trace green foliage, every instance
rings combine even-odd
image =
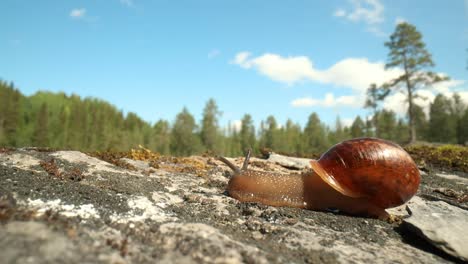
[[[305,153],[318,153],[323,151],[327,149],[330,145],[327,138],[325,126],[321,122],[317,114],[313,112],[309,117],[306,125],[304,131],[303,139],[304,149]]]
[[[259,145],[261,148],[278,149],[279,149],[280,139],[280,131],[276,120],[272,115],[268,116],[266,121],[261,123],[260,130],[260,134]]]
[[[418,138],[421,140],[428,140],[428,136],[429,124],[426,115],[421,107],[417,105],[413,105],[413,111],[414,121]]]
[[[182,111],[177,116],[171,132],[170,149],[172,154],[182,156],[187,156],[197,152],[201,150],[201,143],[196,130],[197,128],[194,117],[189,113],[188,109],[184,107]]]
[[[461,144],[465,144],[466,140],[463,135],[467,133],[468,132],[464,126],[463,128],[463,118],[465,110],[467,107],[463,102],[460,95],[458,93],[454,93],[452,98],[451,117],[451,118],[456,125],[457,143]]]
[[[38,113],[36,125],[34,130],[33,139],[33,145],[35,146],[42,147],[46,147],[49,145],[48,134],[49,136],[48,127],[48,108],[46,103],[43,103]]]
[[[201,140],[205,148],[210,151],[214,151],[219,152],[221,143],[218,139],[220,136],[218,122],[219,117],[221,113],[218,109],[218,107],[214,99],[209,99],[209,101],[207,102],[203,112],[203,116],[201,130],[200,134]]]
[[[342,141],[350,138],[350,134],[347,128],[344,127],[339,116],[338,115],[335,124],[335,129],[331,131],[328,131],[328,142],[332,145],[336,144]]]
[[[363,137],[366,135],[365,130],[366,130],[366,126],[365,124],[360,117],[361,116],[357,116],[353,122],[350,129],[350,133],[353,138]]]
[[[169,122],[165,120],[158,120],[153,127],[153,137],[152,135],[153,142],[152,149],[162,154],[166,155],[170,153],[170,137],[171,133],[170,129]]]
[[[390,37],[389,41],[384,44],[389,49],[388,60],[386,66],[387,69],[397,67],[403,69],[404,73],[396,78],[384,84],[379,88],[385,96],[393,92],[401,89],[401,87],[405,87],[408,104],[409,136],[411,143],[417,139],[414,109],[414,99],[418,96],[414,93],[419,89],[424,88],[430,85],[448,79],[431,72],[424,69],[435,66],[431,55],[427,50],[423,41],[421,33],[417,31],[416,27],[406,22],[397,24],[395,31]]]
[[[396,115],[393,111],[389,111],[384,109],[385,110],[378,111],[374,117],[373,116],[375,127],[375,133],[376,137],[389,140],[395,140],[397,132],[397,120]]]
[[[459,131],[460,131],[458,137],[459,142],[463,144],[468,145],[468,108],[466,108],[463,115],[460,120]]]
[[[299,124],[295,124],[292,120],[288,119],[286,122],[285,126],[281,129],[280,134],[280,138],[279,151],[287,153],[295,154],[297,156],[304,153],[304,148],[302,142],[302,133],[301,128]]]
[[[240,149],[242,153],[246,151],[248,149],[254,149],[256,148],[256,144],[255,129],[251,115],[247,114],[245,114],[241,121],[241,127],[239,135]]]
[[[20,93],[14,86],[12,83],[8,84],[6,82],[0,81],[0,144],[6,146],[16,146],[18,142],[17,134],[21,125],[21,117],[20,109],[23,102],[23,97]]]
[[[353,137],[374,136],[402,143],[408,140],[407,130],[408,124],[402,119],[397,119],[397,115],[392,111],[375,109],[376,113],[364,122],[360,117],[356,117],[351,127],[344,126],[338,116],[334,130],[328,129],[320,120],[316,113],[310,114],[306,126],[302,129],[300,125],[289,119],[281,126],[273,115],[264,120],[257,136],[252,117],[248,114],[244,115],[238,128],[230,123],[225,130],[220,129],[218,123],[220,112],[214,100],[210,98],[205,107],[199,130],[194,118],[185,107],[179,114],[172,124],[165,120],[159,120],[152,126],[134,113],[124,114],[111,104],[95,98],[82,98],[76,95],[69,96],[63,93],[38,92],[31,96],[25,97],[11,84],[0,81],[0,147],[42,146],[63,149],[73,149],[85,151],[126,151],[142,146],[149,150],[168,155],[187,155],[198,154],[207,150],[219,155],[232,156],[242,156],[247,148],[252,148],[256,154],[260,148],[269,148],[274,151],[299,156],[312,156],[321,153],[337,142]],[[458,142],[463,143],[468,141],[468,110],[457,95],[450,99],[441,95],[432,103],[429,122],[420,107],[414,106],[414,114],[419,136],[440,142]]]
[[[428,136],[431,141],[436,142],[441,142],[456,143],[457,140],[456,135],[457,130],[456,121],[451,114],[452,109],[450,99],[440,94],[438,94],[430,107],[429,134]]]

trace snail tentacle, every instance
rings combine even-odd
[[[251,150],[250,147],[247,151],[245,159],[243,163],[242,170],[243,171],[247,170],[249,162],[249,161],[251,154]]]
[[[359,138],[344,141],[332,147],[321,156],[319,160],[310,161],[312,170],[302,174],[286,174],[252,170],[248,169],[251,150],[247,151],[242,167],[237,167],[225,158],[217,157],[234,171],[234,175],[230,178],[226,190],[230,196],[242,202],[255,202],[275,206],[286,206],[302,208],[313,210],[326,210],[330,208],[335,208],[342,212],[349,214],[367,216],[382,219],[390,219],[391,217],[385,210],[405,203],[416,193],[420,183],[420,177],[419,170],[409,154],[396,144],[385,140],[374,138]]]
[[[220,156],[217,156],[217,159],[221,161],[227,165],[227,166],[233,170],[235,174],[239,174],[241,171],[238,167],[224,157]]]
[[[216,158],[224,163],[230,168],[233,170],[236,175],[242,173],[240,172],[245,171],[247,170],[251,154],[251,149],[248,149],[246,155],[243,165],[241,169],[225,158],[226,157],[221,156],[217,156]]]

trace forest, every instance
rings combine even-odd
[[[396,78],[382,84],[369,84],[365,106],[369,111],[368,116],[357,116],[349,127],[343,125],[338,115],[333,129],[323,123],[316,113],[311,112],[304,127],[289,118],[284,124],[279,124],[274,116],[269,116],[256,127],[251,115],[247,113],[242,117],[240,128],[230,124],[224,128],[218,124],[222,113],[214,99],[209,99],[204,108],[200,122],[184,107],[173,121],[160,120],[153,124],[148,123],[132,112],[125,114],[109,103],[100,99],[92,98],[82,98],[78,95],[41,91],[31,96],[24,96],[14,84],[0,80],[0,146],[15,147],[29,146],[88,151],[126,151],[140,146],[164,155],[186,156],[194,154],[208,153],[229,156],[241,156],[249,147],[256,153],[265,149],[297,156],[306,156],[323,152],[332,145],[347,139],[359,137],[376,137],[390,140],[402,144],[421,142],[445,143],[466,145],[468,141],[468,107],[457,93],[453,93],[450,98],[439,93],[430,105],[428,116],[413,100],[421,97],[417,92],[439,82],[448,80],[449,77],[430,71],[435,64],[422,39],[422,35],[415,26],[405,22],[397,24],[394,32],[384,44],[389,50],[385,69],[402,69],[402,74]],[[400,117],[394,112],[380,107],[387,96],[401,92],[405,94],[408,105],[405,117]]]
[[[63,93],[39,92],[31,96],[25,96],[11,83],[0,81],[0,146],[15,147],[31,146],[88,151],[124,151],[141,146],[164,155],[188,156],[193,154],[210,153],[231,156],[241,156],[246,148],[252,148],[257,152],[261,149],[269,149],[278,152],[301,156],[322,152],[334,144],[346,139],[367,136],[383,138],[402,144],[409,142],[408,123],[404,118],[399,118],[395,112],[375,107],[369,117],[357,116],[351,126],[344,126],[338,116],[334,130],[325,125],[316,113],[311,113],[304,128],[290,119],[284,124],[279,124],[273,115],[262,120],[259,127],[255,127],[251,115],[245,114],[242,119],[240,129],[230,125],[221,128],[218,121],[222,113],[213,99],[207,100],[200,122],[185,108],[180,111],[172,122],[162,119],[152,124],[146,122],[133,112],[125,115],[114,106],[105,101],[94,98],[82,98],[77,95],[67,95]],[[414,107],[414,121],[419,141],[443,143],[464,144],[468,141],[468,108],[456,93],[450,99],[439,93],[430,106],[429,116],[425,115],[421,107]]]

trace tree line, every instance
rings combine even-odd
[[[162,119],[153,124],[146,122],[133,112],[125,115],[114,106],[102,100],[94,98],[82,98],[77,95],[67,95],[63,93],[39,92],[31,96],[25,96],[11,83],[0,81],[0,146],[20,147],[25,146],[48,147],[60,149],[75,149],[85,151],[107,150],[124,151],[141,146],[162,154],[183,156],[207,152],[229,156],[242,156],[246,148],[252,148],[258,152],[261,148],[301,156],[320,153],[340,141],[355,137],[372,136],[391,140],[400,143],[409,142],[408,125],[404,118],[399,118],[395,112],[376,106],[368,117],[357,116],[351,126],[345,126],[339,116],[333,129],[322,122],[316,113],[311,113],[304,127],[290,119],[283,124],[279,124],[274,116],[269,116],[256,127],[251,115],[245,114],[237,127],[232,124],[222,128],[219,124],[221,112],[213,98],[207,101],[200,122],[184,107],[172,123]],[[468,109],[456,93],[451,99],[439,94],[430,106],[429,118],[425,115],[421,107],[414,106],[414,120],[418,134],[418,140],[448,143],[464,143],[468,141]]]
[[[405,22],[398,24],[389,41],[384,43],[389,49],[386,69],[401,69],[402,73],[394,79],[382,84],[371,84],[367,91],[367,98],[364,106],[372,111],[369,116],[362,118],[358,115],[350,126],[344,126],[338,116],[333,130],[324,124],[316,113],[311,113],[304,127],[288,119],[285,124],[278,124],[274,116],[268,116],[257,129],[250,114],[244,114],[239,128],[229,124],[225,129],[219,126],[220,111],[215,101],[211,99],[206,103],[201,121],[197,123],[193,115],[184,107],[172,123],[166,120],[159,120],[153,125],[143,120],[134,113],[124,114],[111,104],[95,98],[82,98],[77,95],[68,96],[62,93],[39,92],[29,97],[24,96],[11,84],[0,80],[0,146],[31,146],[75,149],[87,151],[102,150],[128,150],[140,145],[162,154],[181,155],[189,155],[205,151],[230,156],[240,156],[248,147],[257,150],[264,148],[295,155],[305,155],[322,152],[334,144],[346,139],[367,136],[373,136],[394,141],[402,144],[418,140],[434,142],[466,144],[468,140],[468,111],[467,107],[456,92],[450,99],[440,93],[431,104],[428,117],[414,101],[419,95],[417,91],[449,78],[428,70],[435,65],[422,40],[422,35],[414,25]],[[406,118],[399,118],[395,112],[379,107],[388,95],[404,91],[408,105]]]

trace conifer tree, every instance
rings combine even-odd
[[[273,150],[278,151],[279,135],[279,131],[277,122],[274,116],[270,115],[269,117],[268,115],[266,122],[263,123],[261,135],[260,142],[261,147],[265,147]]]
[[[460,126],[459,128],[461,132],[458,136],[460,144],[464,144],[464,145],[468,146],[468,108],[466,108],[460,122]]]
[[[391,93],[399,90],[402,86],[406,92],[408,107],[407,113],[409,122],[409,137],[411,142],[415,142],[417,138],[414,114],[414,99],[419,96],[415,93],[419,89],[425,88],[430,85],[447,79],[438,75],[433,72],[424,69],[435,66],[431,55],[427,50],[423,41],[421,33],[417,31],[416,27],[408,23],[404,22],[397,25],[395,31],[390,37],[389,41],[385,42],[385,46],[389,48],[388,61],[385,66],[387,69],[396,68],[402,68],[403,74],[390,81],[383,84],[381,88],[384,92],[385,96]]]
[[[46,103],[42,103],[42,104],[38,113],[37,116],[34,133],[33,136],[33,145],[36,146],[41,147],[45,147],[49,146],[49,142],[48,138],[49,134],[48,125],[49,120],[48,117],[49,113],[48,112],[48,108]]]
[[[376,137],[385,139],[389,140],[393,140],[396,138],[397,120],[395,112],[383,109],[384,110],[378,111],[378,112],[376,116],[373,117],[375,118],[374,122],[376,125]]]
[[[325,128],[321,122],[317,114],[313,112],[309,117],[306,126],[305,126],[303,135],[305,151],[307,153],[319,153],[325,150],[329,145],[327,137]]]
[[[156,151],[164,155],[166,155],[170,153],[170,130],[169,123],[165,120],[158,120],[153,127],[153,143],[152,148]]]
[[[456,131],[457,143],[462,144],[464,143],[462,136],[461,136],[464,132],[462,128],[462,120],[464,113],[464,111],[467,107],[462,100],[461,96],[457,93],[454,93],[452,97],[451,117],[454,121],[456,125]]]
[[[184,107],[182,111],[177,115],[172,129],[171,136],[170,145],[171,153],[175,155],[183,156],[187,156],[195,153],[200,151],[201,145],[199,138],[196,133],[197,128],[194,117],[190,113],[187,108]]]
[[[282,138],[285,143],[283,146],[282,151],[284,151],[291,154],[295,154],[296,156],[300,154],[303,154],[303,149],[301,139],[301,128],[299,124],[295,124],[291,119],[288,119],[284,127],[284,134]]]
[[[218,138],[219,131],[218,120],[221,114],[216,103],[214,99],[209,99],[204,108],[200,134],[202,143],[205,148],[210,151],[219,151],[219,146],[216,144],[219,143]]]
[[[357,116],[353,122],[350,129],[350,133],[353,138],[364,137],[365,135],[365,125],[360,116]]]
[[[252,118],[250,114],[245,114],[242,119],[241,122],[241,128],[239,133],[239,137],[241,149],[242,152],[244,152],[249,148],[253,150],[255,149],[256,145],[255,129]]]
[[[414,105],[413,111],[414,117],[414,121],[418,138],[422,140],[427,140],[428,126],[428,120],[422,108],[418,105]],[[404,126],[407,127],[407,126],[408,125]]]
[[[451,108],[452,108],[450,99],[441,94],[438,94],[430,106],[429,134],[429,139],[434,142],[441,142],[456,143],[456,121],[451,116]]]

